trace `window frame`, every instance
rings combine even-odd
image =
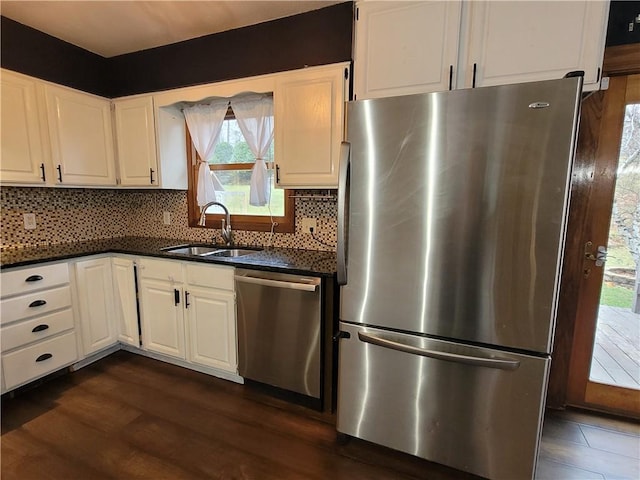
[[[206,213],[204,226],[199,225],[200,213],[200,208],[197,203],[197,182],[200,158],[196,151],[190,134],[185,122],[188,177],[188,190],[187,194],[188,204],[188,219],[190,227],[219,229],[222,225],[222,221],[225,217],[223,213]],[[231,214],[231,224],[233,230],[259,231],[270,232],[272,228],[272,217],[268,216]],[[292,197],[293,190],[284,189],[284,197],[285,216],[273,216],[273,221],[277,223],[273,230],[276,233],[295,233],[295,203]],[[210,170],[251,170],[255,163],[235,163],[231,164],[209,165]],[[230,118],[228,112],[225,120],[234,117],[232,112]],[[267,163],[268,167],[273,167],[272,163]]]

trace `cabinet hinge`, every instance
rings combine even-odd
[[[120,178],[116,178],[116,185],[120,185],[121,184],[121,180]]]

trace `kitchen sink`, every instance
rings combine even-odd
[[[219,247],[209,246],[202,246],[183,245],[179,246],[176,246],[164,248],[162,250],[167,252],[179,254],[194,255],[199,256],[208,255],[214,253],[220,249]]]
[[[256,248],[246,248],[226,247],[199,245],[181,245],[177,246],[173,246],[160,249],[166,252],[180,254],[198,256],[234,257],[237,257],[254,253],[261,250]]]
[[[234,248],[230,248],[226,249],[220,249],[217,251],[205,254],[203,254],[209,256],[222,257],[237,257],[251,254],[256,253],[258,249]]]

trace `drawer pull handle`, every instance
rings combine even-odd
[[[29,304],[29,307],[32,308],[41,306],[46,305],[47,302],[44,300],[35,300]]]
[[[41,355],[34,361],[39,362],[41,362],[51,358],[54,356],[50,353],[45,353]]]
[[[33,328],[32,331],[34,333],[46,330],[49,328],[49,325],[44,324],[40,324]]]
[[[38,281],[43,280],[43,277],[39,275],[32,275],[28,277],[27,277],[25,281],[28,282],[34,282]]]

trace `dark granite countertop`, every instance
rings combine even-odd
[[[334,252],[269,247],[249,255],[232,258],[206,256],[202,257],[166,252],[162,248],[184,244],[197,245],[201,243],[186,240],[148,237],[120,237],[122,238],[107,239],[4,250],[0,255],[0,268],[4,269],[104,253],[119,253],[199,262],[203,263],[232,265],[236,267],[296,274],[334,277],[336,270],[336,256]]]

